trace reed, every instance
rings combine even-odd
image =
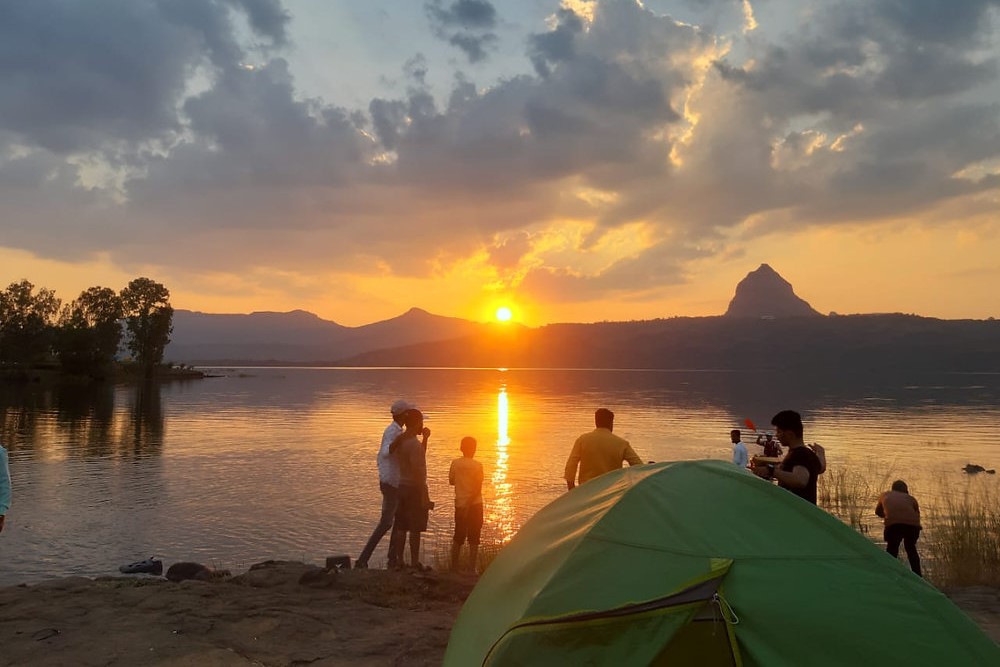
[[[985,485],[971,479],[960,493],[949,493],[929,514],[924,533],[930,533],[927,548],[929,559],[929,578],[940,587],[954,587],[978,585],[1000,586],[1000,506],[995,484]]]
[[[919,486],[910,483],[911,492],[920,504],[923,529],[918,544],[924,577],[940,588],[980,585],[1000,586],[1000,500],[995,479],[985,476],[981,478],[970,477],[957,492],[953,482],[937,476],[931,483]],[[892,465],[882,465],[876,462],[865,468],[846,466],[832,466],[819,478],[818,499],[820,506],[883,548],[882,521],[874,516],[874,508],[881,493],[888,490],[895,475]],[[905,567],[905,553],[901,550],[900,557]]]
[[[496,527],[486,523],[483,527],[476,565],[473,573],[478,575],[484,573],[506,544]],[[452,569],[451,556],[451,533],[436,535],[431,549],[432,557],[431,564],[436,571],[447,571]],[[462,565],[467,567],[468,561],[469,547],[467,543],[463,545],[460,557]]]
[[[846,466],[830,466],[824,474],[819,477],[817,492],[819,506],[823,508],[859,532],[866,535],[870,534],[874,521],[873,514],[878,495],[888,488],[892,477],[892,467],[871,467],[864,469]]]

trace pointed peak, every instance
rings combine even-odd
[[[731,301],[725,315],[731,317],[747,317],[760,318],[814,316],[820,315],[808,303],[795,294],[791,284],[787,281],[767,263],[762,263],[756,270],[752,271],[737,285],[734,297]]]

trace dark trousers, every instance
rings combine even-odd
[[[382,506],[380,519],[357,561],[366,565],[379,542],[392,527],[399,503],[399,492],[397,488],[385,483],[380,482],[380,490],[382,494]]]
[[[900,543],[902,542],[912,571],[921,577],[921,567],[916,545],[921,529],[921,527],[903,524],[894,524],[884,528],[884,538],[887,544],[887,552],[894,557],[898,557]]]

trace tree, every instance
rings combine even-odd
[[[125,318],[126,336],[126,344],[147,379],[152,377],[155,366],[161,363],[166,345],[169,343],[172,330],[173,309],[169,302],[169,292],[166,287],[150,279],[141,277],[133,280],[121,291],[121,299]]]
[[[53,336],[53,321],[59,310],[60,302],[51,289],[39,288],[36,294],[34,285],[25,279],[10,285],[0,293],[0,363],[29,364],[44,360],[50,355]]]
[[[59,334],[57,338],[57,353],[65,371],[100,376],[114,359],[118,351],[122,338],[121,321],[123,314],[122,298],[113,290],[105,287],[93,287],[82,292],[78,298],[63,309],[60,319]]]

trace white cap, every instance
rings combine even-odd
[[[390,410],[391,414],[395,416],[400,415],[414,408],[410,403],[402,399],[398,399],[391,405]]]

